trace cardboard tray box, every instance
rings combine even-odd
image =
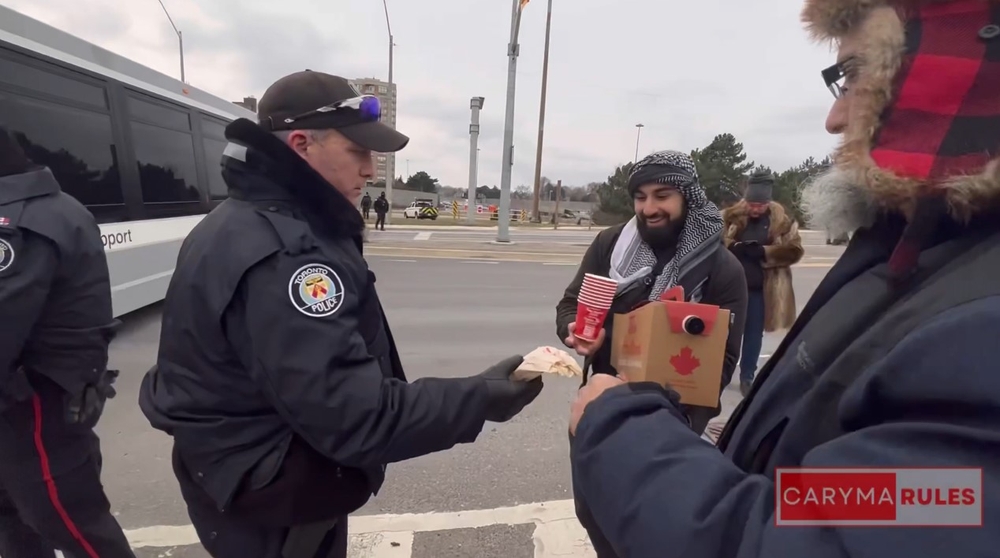
[[[729,311],[713,305],[684,302],[682,288],[676,287],[663,295],[660,301],[649,302],[626,314],[616,314],[613,319],[611,358],[616,370],[632,382],[655,382],[679,392],[682,404],[715,408],[719,403],[721,380],[731,316]]]

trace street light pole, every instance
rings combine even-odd
[[[158,0],[172,27],[178,37],[179,42],[180,60],[180,75],[182,83],[186,83],[184,60],[184,52],[182,32],[177,28],[173,21],[162,0]]]
[[[536,161],[532,208],[532,218],[533,222],[540,222],[539,201],[540,197],[541,177],[541,169],[543,145],[543,136],[546,102],[550,36],[552,8],[552,0],[548,0],[546,23],[541,92]]]
[[[386,198],[389,205],[389,210],[386,216],[386,223],[391,223],[392,209],[393,188],[395,180],[395,154],[388,154],[386,164],[386,183],[385,188]],[[384,9],[389,41],[388,62],[388,94],[392,98],[393,90],[393,52],[394,42],[392,33],[387,5],[387,0],[383,0],[383,5]],[[395,110],[396,99],[393,98],[393,106]],[[395,127],[395,121],[393,121],[393,127]]]
[[[498,231],[496,241],[500,243],[510,243],[509,230],[510,189],[513,153],[513,132],[516,72],[517,58],[519,53],[518,34],[524,0],[513,0],[510,43],[508,45],[508,58],[509,56],[505,123],[503,143],[500,202],[498,217]]]
[[[471,110],[470,137],[470,159],[469,174],[467,196],[467,220],[470,225],[475,224],[477,212],[476,207],[476,194],[478,178],[478,157],[479,151],[478,144],[478,140],[480,129],[480,112],[484,104],[484,97],[473,97],[470,104]]]
[[[636,124],[637,132],[636,147],[635,154],[634,163],[637,163],[638,161],[639,142],[640,138],[641,130],[644,126],[644,125],[640,123]]]

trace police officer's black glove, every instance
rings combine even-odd
[[[95,427],[103,413],[104,407],[107,400],[115,397],[116,391],[113,385],[119,374],[118,370],[105,370],[95,384],[87,384],[79,394],[68,394],[67,407],[67,419],[69,423],[82,425],[86,427]]]
[[[512,356],[494,365],[477,376],[485,381],[488,391],[488,401],[485,414],[486,420],[494,422],[506,422],[515,416],[536,398],[543,388],[541,377],[527,382],[516,380],[512,377],[513,373],[523,361],[523,356]]]

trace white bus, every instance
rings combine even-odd
[[[240,117],[255,119],[255,113],[122,57],[0,5],[0,125],[14,135],[34,162],[50,167],[64,191],[74,196],[92,212],[100,225],[111,273],[116,317],[162,300],[171,277],[182,240],[205,214],[228,196],[220,170],[226,124]]]

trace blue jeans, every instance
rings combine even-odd
[[[753,291],[748,292],[748,300],[740,363],[740,383],[752,382],[757,369],[763,341],[765,316],[765,305],[763,291]]]

